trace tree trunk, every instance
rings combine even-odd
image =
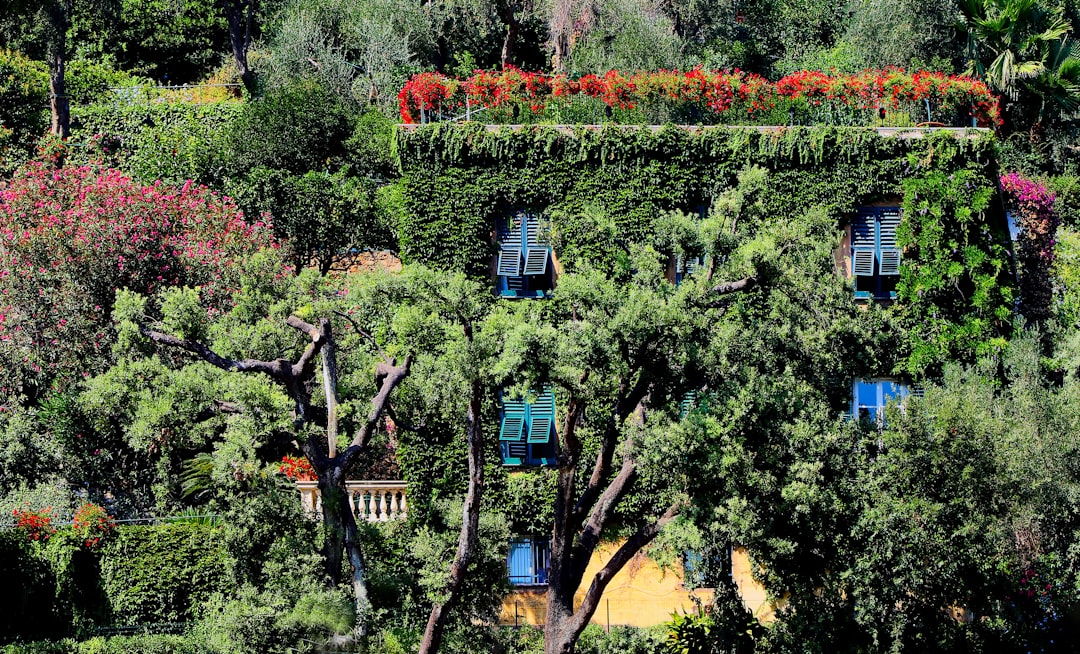
[[[52,34],[48,49],[48,60],[50,80],[51,133],[65,140],[69,135],[70,127],[70,106],[66,88],[65,74],[66,66],[67,32],[69,26],[70,10],[66,1],[53,3],[49,10]]]
[[[238,73],[245,88],[249,93],[254,91],[254,75],[248,66],[247,54],[252,38],[253,16],[255,0],[221,0],[227,22],[231,49],[236,65]]]
[[[480,506],[483,484],[483,459],[481,413],[482,390],[479,380],[473,380],[466,426],[468,454],[469,481],[463,511],[463,522],[457,551],[451,567],[447,588],[447,599],[445,603],[434,602],[419,650],[419,654],[432,654],[439,650],[448,612],[457,603],[464,577],[477,549]]]
[[[501,67],[504,69],[512,63],[513,52],[520,24],[520,22],[514,13],[512,8],[508,7],[503,15],[503,21],[506,27],[506,32],[501,53]]]
[[[555,72],[565,72],[570,48],[570,38],[573,27],[573,0],[556,0],[549,22],[549,37],[554,52],[552,60],[552,66]]]

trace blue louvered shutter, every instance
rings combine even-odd
[[[508,578],[512,585],[525,585],[534,583],[535,578],[534,557],[531,539],[512,539],[507,557]]]
[[[497,266],[498,274],[507,277],[514,277],[522,274],[522,235],[526,220],[525,214],[518,214],[503,221],[499,227],[499,260]]]
[[[555,415],[553,390],[547,389],[536,398],[529,406],[529,419],[528,442],[532,444],[549,443],[553,432]]]
[[[879,259],[879,275],[898,275],[901,258],[901,252],[897,246],[896,231],[901,219],[901,213],[899,208],[889,208],[880,210],[878,223]]]
[[[696,391],[688,391],[683,396],[680,402],[680,410],[679,415],[680,419],[685,418],[693,408],[696,401],[697,393]]]
[[[852,275],[873,277],[875,270],[875,255],[877,250],[876,237],[876,216],[873,210],[861,209],[851,221],[852,241]]]
[[[503,411],[502,422],[500,428],[500,441],[521,441],[523,437],[526,420],[526,406],[524,400],[515,400],[503,398]]]
[[[550,250],[547,246],[540,243],[540,228],[539,221],[534,215],[522,214],[522,227],[524,254],[524,266],[522,275],[546,275]]]
[[[525,249],[524,266],[522,270],[522,274],[527,275],[541,275],[546,274],[549,255],[549,250],[545,247],[529,247]]]

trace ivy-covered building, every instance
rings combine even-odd
[[[791,240],[814,240],[818,250],[794,263],[815,270],[830,268],[844,284],[847,302],[870,325],[851,348],[870,354],[850,371],[821,371],[818,380],[836,415],[881,425],[889,403],[905,399],[924,379],[933,379],[947,361],[969,361],[1001,344],[1010,332],[1016,300],[1016,274],[999,190],[993,135],[982,129],[618,126],[490,126],[470,122],[400,126],[395,145],[402,176],[399,232],[403,260],[466,273],[489,282],[493,293],[507,302],[543,302],[558,290],[560,276],[579,270],[600,270],[614,279],[630,279],[646,265],[659,267],[673,292],[688,279],[707,279],[713,291],[731,292],[735,285],[767,285],[777,273],[773,248],[787,247],[774,238],[752,238],[741,247],[749,272],[743,280],[712,279],[735,256],[728,242],[744,230],[757,234],[758,223],[791,224]],[[508,474],[526,475],[559,463],[560,429],[567,407],[558,391],[542,387],[526,398],[500,395],[498,455]],[[643,563],[608,587],[609,615],[596,614],[594,621],[637,625],[659,622],[676,609],[692,607],[689,588],[713,583],[714,574],[700,575],[701,553],[689,553],[677,571]],[[550,533],[517,530],[508,558],[509,582],[520,589],[504,602],[505,622],[544,622],[542,597],[550,561]],[[760,543],[728,543],[720,569],[732,577],[759,615],[770,610],[742,544],[754,551]],[[710,390],[706,384],[683,391],[681,413],[685,416]],[[732,193],[758,174],[754,198]],[[710,219],[718,220],[703,239],[691,226]],[[598,567],[612,550],[600,548],[593,555]],[[784,565],[763,556],[761,565]]]

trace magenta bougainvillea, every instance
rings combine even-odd
[[[1002,176],[1000,180],[1007,207],[1012,214],[1019,231],[1017,239],[1016,255],[1020,270],[1021,311],[1029,320],[1040,321],[1050,317],[1052,309],[1052,286],[1051,275],[1059,218],[1054,208],[1055,195],[1042,184],[1015,173],[1009,173]]]
[[[454,79],[432,71],[413,76],[399,92],[400,117],[406,124],[419,122],[423,111],[458,111],[465,107],[496,109],[513,104],[535,112],[576,95],[594,97],[610,107],[626,109],[660,103],[693,106],[718,114],[734,109],[747,116],[772,110],[781,99],[803,99],[813,105],[833,105],[858,109],[896,109],[904,103],[920,103],[927,99],[936,106],[970,115],[982,126],[1000,125],[999,101],[983,83],[973,78],[926,71],[910,73],[898,68],[865,71],[854,75],[832,75],[815,71],[798,72],[771,83],[760,76],[742,71],[714,71],[698,68],[688,71],[640,71],[629,73],[610,71],[600,76],[590,74],[575,80],[560,74],[550,75],[509,68],[499,71],[479,71],[466,79]]]
[[[115,170],[86,167],[56,168],[37,162],[20,171],[0,195],[0,364],[4,378],[2,393],[25,392],[70,375],[95,373],[90,362],[100,361],[110,344],[111,309],[117,288],[149,293],[174,285],[198,286],[209,305],[220,308],[230,297],[230,268],[260,248],[276,246],[269,226],[260,222],[248,223],[231,201],[189,182],[178,188],[159,184],[144,186]]]

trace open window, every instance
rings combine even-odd
[[[554,392],[549,388],[538,394],[532,402],[521,399],[502,398],[502,415],[499,436],[501,457],[504,465],[513,466],[547,466],[556,464],[556,436]]]
[[[856,297],[866,299],[887,299],[895,297],[895,290],[899,277],[901,251],[897,246],[896,231],[901,219],[900,207],[865,207],[858,210],[851,222],[851,272],[854,279]]]
[[[852,417],[858,420],[867,420],[884,427],[885,419],[885,408],[889,402],[902,402],[911,392],[907,385],[891,380],[855,380],[853,387],[853,398],[851,410]]]
[[[500,296],[512,298],[545,298],[553,288],[551,249],[541,234],[539,217],[528,212],[517,212],[500,222],[498,229],[499,250],[496,263],[497,291]]]
[[[683,569],[683,585],[689,588],[716,588],[731,580],[732,572],[732,549],[730,545],[709,544],[702,550],[689,550],[684,552],[682,557]]]
[[[539,537],[519,537],[511,540],[507,558],[508,579],[511,585],[518,586],[526,586],[547,585],[550,566],[550,540]]]

